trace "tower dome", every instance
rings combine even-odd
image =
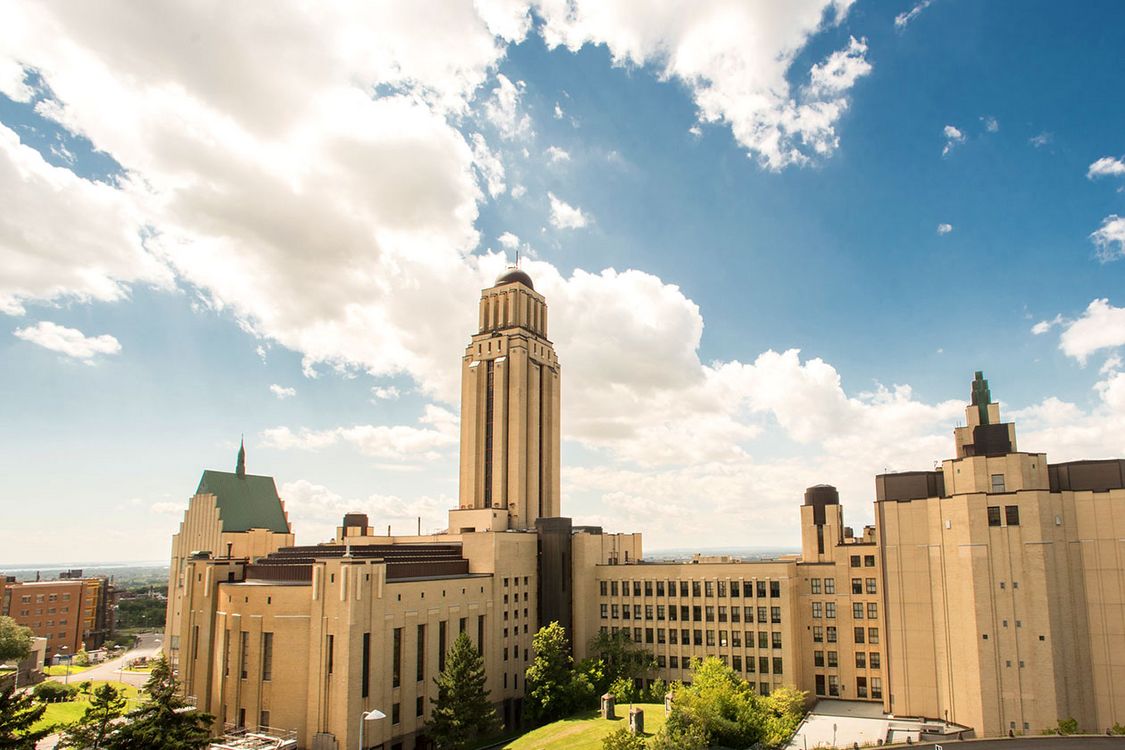
[[[514,266],[509,266],[496,280],[494,286],[499,286],[511,283],[521,283],[534,291],[534,285],[529,275],[519,268]]]

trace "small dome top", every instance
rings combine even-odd
[[[518,282],[523,284],[534,291],[534,286],[529,275],[517,267],[510,267],[496,279],[495,286]]]

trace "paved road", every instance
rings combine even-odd
[[[139,687],[147,681],[149,673],[134,673],[123,671],[126,664],[131,660],[141,656],[152,657],[160,651],[163,634],[143,634],[136,645],[119,657],[94,666],[87,670],[80,672],[72,672],[69,678],[69,682],[79,682],[87,680],[113,680]],[[64,682],[67,678],[63,676],[49,678],[58,682]]]

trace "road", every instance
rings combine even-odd
[[[128,650],[120,657],[96,665],[82,672],[72,672],[69,678],[69,682],[79,682],[89,680],[109,680],[122,682],[138,687],[142,686],[148,679],[148,672],[136,673],[124,671],[125,665],[131,660],[142,656],[151,657],[159,653],[162,643],[163,633],[141,635],[136,646]],[[64,676],[48,678],[58,682],[67,681]]]

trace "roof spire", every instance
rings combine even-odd
[[[988,382],[983,376],[982,371],[976,371],[971,390],[971,404],[978,407],[980,418],[980,424],[984,425],[989,424],[988,405],[991,401],[991,395]]]
[[[240,442],[240,448],[237,457],[236,471],[235,472],[239,478],[245,478],[246,474],[245,459],[246,457],[244,445],[244,435],[243,435]]]

